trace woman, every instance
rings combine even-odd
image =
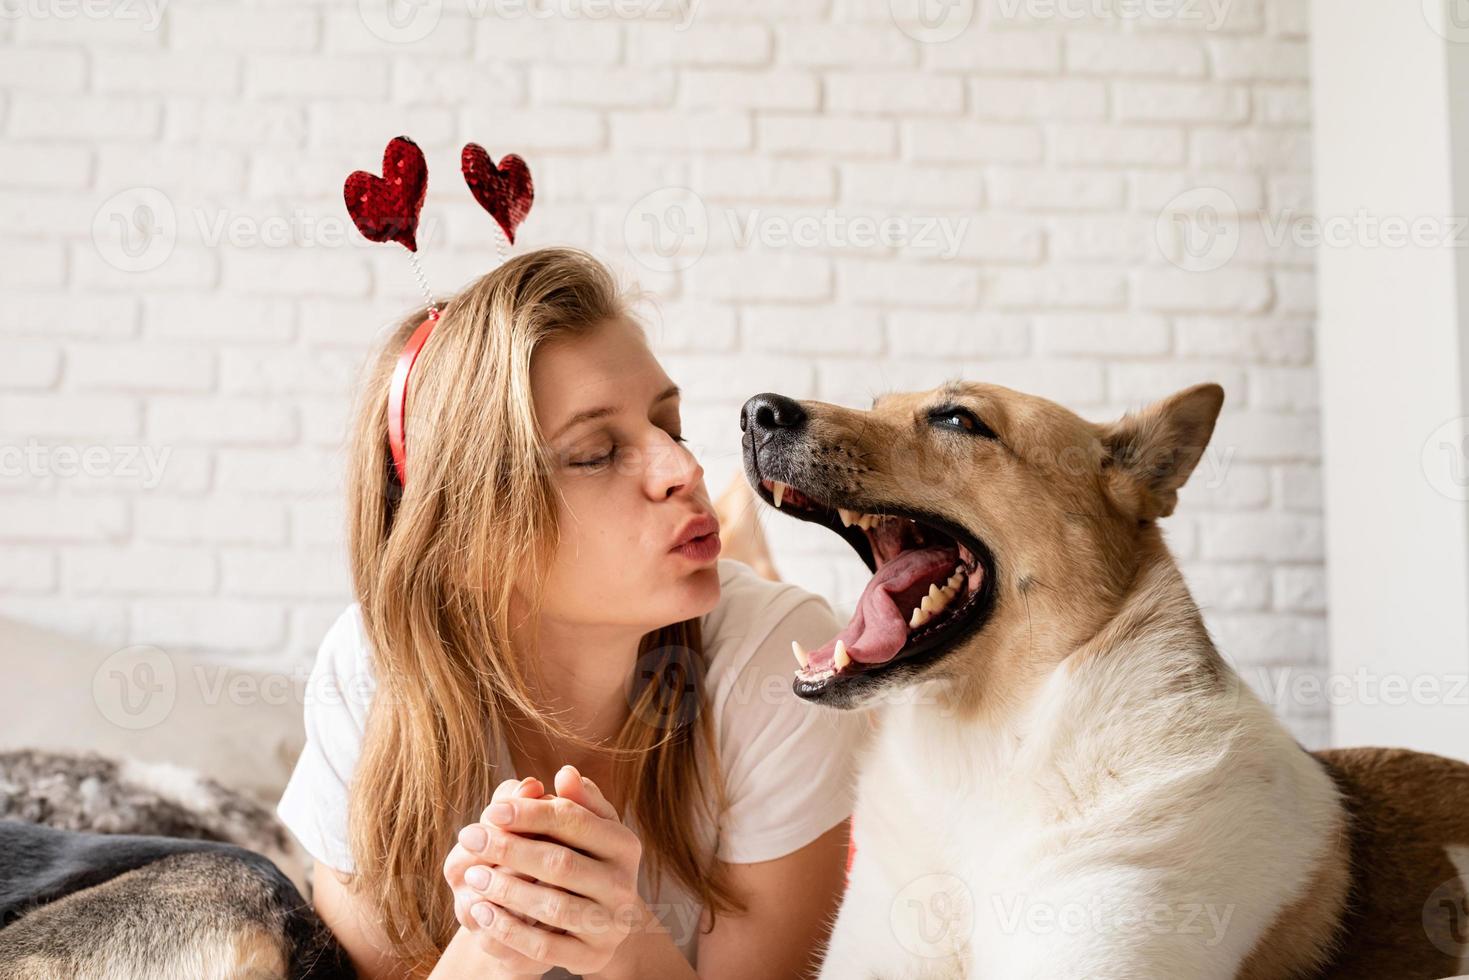
[[[678,391],[663,372],[606,268],[581,251],[549,248],[512,259],[451,298],[412,371],[408,389],[406,485],[400,487],[388,454],[385,395],[397,356],[424,313],[406,319],[381,351],[357,416],[349,477],[350,550],[356,598],[321,643],[306,705],[307,740],[278,812],[316,861],[313,900],[365,977],[503,978],[581,975],[603,978],[735,980],[798,977],[812,970],[843,889],[853,754],[865,727],[860,717],[806,706],[790,695],[791,641],[815,648],[841,629],[826,601],[719,557],[718,527],[699,465],[683,443]]]

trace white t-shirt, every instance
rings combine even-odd
[[[826,599],[791,584],[767,581],[741,562],[721,558],[718,563],[722,598],[701,623],[708,664],[705,685],[728,802],[720,827],[719,860],[740,864],[768,861],[794,852],[849,817],[853,808],[856,752],[869,729],[863,714],[802,703],[792,692],[792,639],[813,650],[842,629]],[[340,615],[321,643],[311,675],[305,709],[306,743],[275,812],[315,860],[349,874],[355,869],[346,839],[348,789],[359,753],[373,689],[370,651],[356,603]],[[695,965],[700,906],[669,876],[663,882],[656,907],[688,961]],[[645,901],[654,900],[645,865],[638,888]],[[505,752],[498,737],[486,748],[490,756]]]

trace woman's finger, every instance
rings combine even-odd
[[[605,932],[610,925],[608,917],[597,904],[587,899],[541,883],[531,883],[502,869],[486,869],[488,873],[483,887],[475,887],[474,891],[498,906],[520,915],[523,919],[577,934],[584,934],[600,929]]]
[[[581,775],[574,766],[568,765],[558,771],[554,779],[557,795],[563,798],[571,799],[602,818],[620,822],[620,818],[616,810],[592,780]]]
[[[569,799],[553,797],[541,800],[512,800],[489,808],[486,812],[493,825],[500,830],[556,842],[603,860],[614,860],[625,856],[631,847],[633,833],[621,824],[598,816],[584,806]]]
[[[562,843],[529,839],[517,832],[491,828],[488,845],[483,853],[487,865],[500,866],[609,906],[619,905],[626,897],[619,888],[613,866],[598,860]]]
[[[582,941],[568,934],[556,934],[534,925],[530,925],[488,902],[481,902],[471,910],[488,935],[510,949],[536,962],[557,965],[579,973],[578,966],[587,957],[588,949]]]

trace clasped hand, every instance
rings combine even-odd
[[[499,785],[479,822],[464,827],[444,865],[444,875],[453,891],[457,921],[478,938],[482,948],[507,974],[538,977],[557,965],[581,976],[603,971],[629,934],[644,920],[647,910],[636,888],[642,845],[594,783],[567,765],[555,776],[556,794],[547,794],[538,779],[509,780]]]

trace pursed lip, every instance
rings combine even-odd
[[[685,524],[669,550],[675,550],[696,539],[719,531],[720,527],[718,520],[710,514],[702,514],[693,518]]]

